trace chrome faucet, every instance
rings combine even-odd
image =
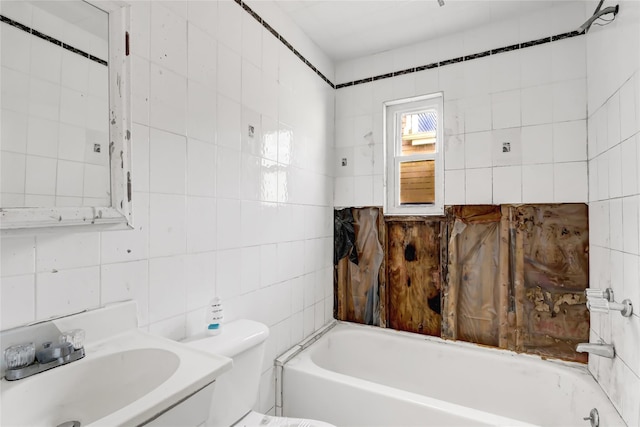
[[[598,343],[581,343],[577,345],[576,350],[578,352],[584,352],[595,355],[608,358],[614,358],[615,354],[615,350],[613,345],[602,342]]]
[[[84,331],[80,329],[66,332],[59,336],[59,343],[55,344],[50,341],[44,342],[37,350],[32,342],[11,346],[4,351],[4,355],[7,368],[5,372],[5,378],[9,381],[18,380],[60,366],[67,364],[85,357],[84,342]]]

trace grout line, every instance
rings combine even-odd
[[[77,54],[92,61],[96,62],[105,66],[108,66],[108,62],[63,42],[45,34],[35,29],[22,24],[5,16],[0,14],[0,21],[37,37],[69,51]]]

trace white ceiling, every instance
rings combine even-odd
[[[493,22],[520,16],[550,6],[551,2],[540,0],[510,1],[506,0],[445,0],[445,5],[441,8],[436,0],[275,0],[279,6],[330,58],[337,62],[372,54],[466,30]]]

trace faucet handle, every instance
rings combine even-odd
[[[59,343],[71,343],[76,351],[77,350],[84,347],[85,333],[84,329],[74,329],[72,330],[66,331],[61,334],[59,338]]]
[[[585,296],[589,299],[604,299],[610,302],[614,301],[613,289],[611,288],[602,289],[592,288],[585,288]]]
[[[4,356],[7,368],[8,369],[18,369],[29,365],[33,363],[35,358],[35,346],[33,342],[11,346],[4,350]]]

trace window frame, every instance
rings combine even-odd
[[[414,215],[437,216],[444,215],[444,123],[443,92],[437,92],[431,94],[383,102],[383,136],[384,158],[384,199],[383,214],[388,215]],[[400,205],[400,190],[399,169],[401,163],[422,160],[435,160],[435,203]],[[425,111],[426,110],[435,110],[437,114],[437,123],[435,152],[422,154],[402,155],[402,118],[403,114]]]

